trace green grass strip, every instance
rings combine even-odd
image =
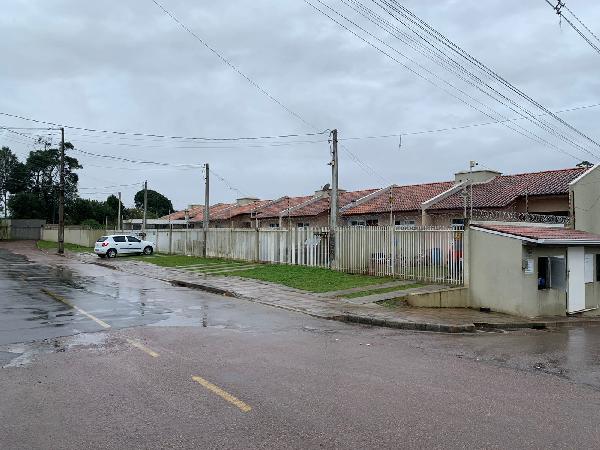
[[[349,274],[322,268],[281,265],[273,265],[265,264],[248,270],[223,273],[224,276],[235,276],[271,282],[284,285],[290,287],[312,292],[324,292],[340,290],[384,283],[391,281],[391,278]]]
[[[64,243],[64,249],[74,252],[92,252],[94,248],[82,246],[75,244]],[[50,241],[41,241],[41,240],[36,243],[37,248],[41,250],[49,250],[58,249],[58,243]]]

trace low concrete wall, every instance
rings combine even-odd
[[[112,232],[104,230],[99,230],[80,227],[65,227],[64,243],[66,243],[79,245],[87,247],[93,247],[95,242],[99,237]],[[47,241],[58,242],[58,227],[54,226],[47,226],[43,228],[41,239]]]
[[[469,293],[468,288],[462,287],[458,287],[454,288],[449,288],[445,290],[426,292],[417,292],[409,294],[406,298],[407,303],[411,306],[418,307],[441,308],[465,308],[469,306]]]

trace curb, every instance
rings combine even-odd
[[[457,325],[430,323],[401,321],[381,319],[351,314],[346,314],[334,317],[333,319],[343,322],[357,323],[376,326],[399,329],[417,331],[423,331],[449,333],[472,333],[476,331],[476,328],[474,324],[467,324]]]

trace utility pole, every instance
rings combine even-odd
[[[335,267],[336,241],[335,230],[338,224],[338,215],[339,211],[338,198],[338,137],[337,128],[331,131],[332,141],[331,153],[332,159],[330,163],[332,170],[332,178],[330,196],[330,218],[329,241],[329,248],[330,252],[329,257],[329,264],[331,268]]]
[[[60,163],[60,176],[59,199],[59,218],[58,241],[58,254],[64,254],[64,213],[65,191],[65,151],[64,132],[64,128],[61,127]]]
[[[118,192],[118,206],[117,225],[117,230],[121,231],[121,192]]]
[[[204,258],[206,258],[207,248],[207,241],[209,224],[210,216],[209,218],[210,210],[209,187],[209,164],[205,162],[205,199],[203,221],[203,241],[202,254]]]
[[[146,230],[147,212],[147,179],[144,183],[144,201],[143,216],[142,229],[142,233],[145,239]]]

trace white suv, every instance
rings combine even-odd
[[[108,236],[102,236],[96,241],[94,251],[100,258],[114,258],[119,254],[137,254],[152,255],[156,245],[152,242],[140,239],[134,236],[128,235],[110,235]]]

